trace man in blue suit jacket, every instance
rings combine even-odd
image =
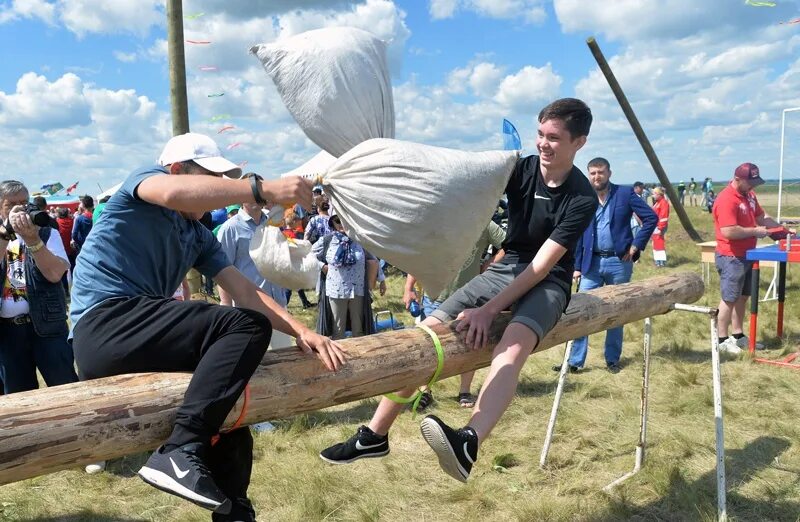
[[[644,249],[657,224],[657,216],[644,200],[636,194],[630,186],[619,186],[608,182],[611,175],[610,163],[605,159],[598,157],[588,163],[588,178],[597,194],[599,202],[593,221],[584,233],[576,248],[574,279],[579,280],[579,291],[586,291],[606,285],[629,283],[632,274],[633,262],[637,260]],[[606,331],[605,356],[608,370],[613,373],[620,372],[619,362],[622,350],[623,326]],[[577,372],[584,366],[587,353],[587,336],[574,340],[569,362],[570,371]],[[642,223],[634,238],[631,228],[631,214],[636,214]],[[559,365],[553,370],[561,370]]]

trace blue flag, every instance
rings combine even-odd
[[[503,139],[503,146],[504,150],[521,150],[522,148],[521,139],[516,129],[512,123],[504,118],[502,127]]]

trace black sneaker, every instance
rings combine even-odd
[[[457,480],[465,483],[469,476],[473,465],[477,458],[478,448],[478,437],[474,430],[468,426],[457,430],[453,430],[434,415],[430,415],[421,420],[421,431],[424,438],[437,455],[440,465],[445,472]]]
[[[572,373],[579,373],[581,369],[580,367],[569,365],[569,372]],[[561,369],[562,369],[562,365],[558,364],[560,365],[553,365],[551,369],[555,372],[560,373]]]
[[[607,364],[607,369],[610,373],[614,374],[618,374],[621,370],[620,364],[616,363],[610,363],[612,364]]]
[[[214,481],[211,473],[202,458],[206,450],[202,443],[191,443],[179,447],[168,452],[164,452],[164,446],[159,447],[150,457],[138,473],[145,482],[163,491],[180,497],[212,511],[224,515],[230,513],[232,506],[230,499],[218,488]]]
[[[383,457],[389,453],[388,435],[384,436],[379,436],[366,426],[360,426],[355,435],[346,441],[327,448],[319,454],[321,459],[332,464],[347,464],[362,458],[372,458]]]

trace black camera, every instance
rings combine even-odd
[[[28,202],[25,206],[25,211],[29,216],[32,222],[39,227],[44,227],[50,225],[50,217],[47,211],[42,210],[36,205]],[[5,235],[11,240],[17,237],[8,219],[3,225],[6,232]]]

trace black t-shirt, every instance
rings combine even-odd
[[[506,253],[503,263],[529,263],[547,239],[551,239],[568,250],[551,270],[546,279],[561,284],[569,295],[571,288],[575,249],[578,241],[593,218],[598,202],[595,191],[581,171],[574,166],[564,182],[559,187],[548,187],[543,180],[538,156],[528,156],[518,161],[506,188],[509,215],[507,236],[503,246]]]

